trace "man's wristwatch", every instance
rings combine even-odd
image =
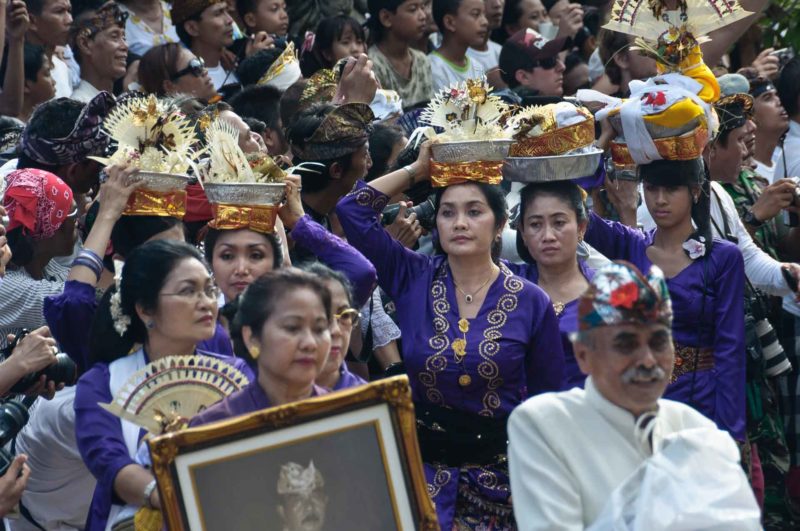
[[[753,214],[752,210],[749,210],[744,214],[743,219],[744,223],[756,228],[761,226],[765,223],[760,220]]]
[[[151,502],[151,497],[152,493],[156,488],[158,482],[154,479],[149,483],[148,483],[143,492],[144,500],[144,506],[150,509],[154,509],[154,508]]]

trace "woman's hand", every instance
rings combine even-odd
[[[55,339],[51,336],[48,326],[43,326],[26,335],[19,342],[3,365],[7,364],[12,368],[18,371],[19,378],[31,373],[37,372],[51,365],[56,362],[56,357],[57,349]],[[13,341],[14,337],[11,335],[8,336],[9,342]]]
[[[116,222],[121,216],[126,207],[131,194],[144,183],[139,174],[139,170],[133,167],[113,165],[106,168],[107,180],[100,187],[97,198],[100,205],[98,212],[98,220],[102,219]]]
[[[570,37],[574,38],[583,26],[584,11],[580,3],[571,3],[561,16],[559,23],[559,29],[556,37]]]
[[[300,192],[302,188],[300,175],[288,175],[285,180],[286,186],[286,200],[280,208],[278,213],[282,222],[289,230],[293,229],[298,220],[305,215]]]
[[[414,179],[415,184],[429,179],[430,175],[431,147],[431,141],[425,141],[420,147],[418,158],[412,165],[415,172]]]
[[[638,181],[635,181],[617,178],[612,181],[606,176],[604,187],[607,193],[609,201],[614,205],[618,212],[622,223],[635,228],[637,225],[637,211],[640,197],[639,190]]]

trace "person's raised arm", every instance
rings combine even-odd
[[[291,174],[286,180],[287,192],[287,202],[279,209],[279,214],[285,226],[292,230],[290,235],[294,242],[313,252],[321,262],[346,275],[352,286],[356,306],[360,307],[366,302],[375,286],[376,278],[375,267],[357,250],[345,241],[323,227],[305,214],[300,197],[300,177]]]
[[[24,53],[25,37],[29,24],[29,16],[24,0],[11,0],[7,8],[5,2],[0,3],[2,7],[2,17],[6,17],[6,10],[8,9],[5,32],[0,32],[0,39],[4,36],[8,41],[8,51],[7,62],[0,100],[0,114],[10,116],[19,116],[22,110],[24,93]],[[0,57],[2,57],[2,45],[0,45]]]
[[[408,249],[392,237],[380,223],[379,217],[390,196],[404,191],[414,184],[427,178],[430,154],[429,146],[423,144],[418,159],[413,164],[379,178],[369,184],[359,182],[354,190],[339,202],[336,209],[338,219],[350,243],[364,255],[376,268],[379,284],[391,296],[396,298],[429,262],[430,258]],[[403,203],[398,216],[405,215],[406,207]]]

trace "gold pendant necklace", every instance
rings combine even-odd
[[[556,316],[559,316],[564,310],[565,306],[564,302],[552,301],[552,305]]]
[[[458,286],[453,277],[453,282],[455,286],[459,293],[461,293],[464,298],[464,300],[467,304],[471,304],[476,296],[480,293],[483,288],[487,285],[494,275],[494,271],[493,269],[488,278],[482,283],[480,287],[475,290],[471,295],[467,293]]]

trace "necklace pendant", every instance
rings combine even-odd
[[[467,304],[472,303],[473,299],[472,295],[466,293],[464,299]]]
[[[553,301],[552,305],[556,316],[558,316],[564,311],[565,305],[565,304],[561,302]]]
[[[468,374],[464,374],[460,376],[459,375],[458,382],[461,387],[466,387],[470,385],[471,383],[471,378]]]

